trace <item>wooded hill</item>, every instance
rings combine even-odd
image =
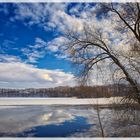
[[[41,88],[37,89],[33,88],[23,89],[7,89],[1,88],[0,91],[0,97],[71,97],[84,98],[88,98],[92,97],[97,98],[104,97],[108,97],[123,96],[131,94],[131,88],[127,85],[120,84],[122,85],[113,84],[115,85],[99,86],[83,86],[69,87],[67,86],[63,87],[63,86],[52,88]]]

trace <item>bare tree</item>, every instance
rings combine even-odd
[[[139,5],[138,3],[134,4],[129,3],[127,4],[123,4],[117,5],[115,6],[120,8],[116,9],[115,8],[113,4],[106,5],[103,7],[107,9],[106,11],[109,12],[109,11],[114,13],[118,15],[118,20],[122,20],[122,27],[120,26],[120,22],[116,22],[119,24],[117,30],[124,33],[122,35],[129,32],[128,31],[128,30],[134,34],[134,39],[136,40],[133,40],[134,44],[132,44],[133,48],[136,51],[129,50],[129,54],[133,54],[131,55],[123,55],[123,52],[117,52],[112,48],[115,46],[108,45],[107,41],[109,41],[107,39],[103,37],[103,33],[101,29],[92,26],[92,23],[88,24],[85,24],[84,28],[80,33],[78,32],[72,31],[67,33],[67,37],[68,37],[70,41],[67,45],[68,47],[69,53],[72,57],[75,64],[79,65],[80,69],[80,75],[78,76],[82,77],[82,81],[84,82],[89,80],[90,75],[93,71],[94,67],[98,64],[102,67],[102,63],[110,63],[114,65],[116,69],[120,71],[122,73],[120,79],[123,79],[127,81],[131,86],[133,90],[133,92],[129,98],[131,100],[133,100],[140,104],[140,94],[139,81],[134,77],[136,77],[136,73],[132,73],[137,71],[137,75],[140,75],[139,64],[140,64],[140,60],[138,59],[139,55],[140,41],[140,31],[139,26],[140,14]],[[133,12],[133,15],[130,14],[130,7]],[[122,8],[123,10],[117,11]],[[137,53],[138,57],[135,57]],[[104,9],[101,10],[104,12]],[[114,69],[113,73],[116,70]],[[125,29],[124,27],[123,25],[125,25]],[[125,60],[124,62],[122,61]]]
[[[139,41],[140,43],[140,4],[138,3],[126,3],[120,4],[114,3],[116,4],[110,3],[112,4],[102,4],[102,8],[106,9],[107,12],[110,12],[108,11],[115,13],[118,17],[118,22],[122,22],[118,25],[121,25],[117,28],[121,31],[126,31],[126,29],[129,29],[134,35],[138,42]]]

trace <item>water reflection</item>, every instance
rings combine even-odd
[[[65,137],[70,135],[74,133],[83,132],[84,132],[92,126],[92,125],[87,123],[86,120],[86,118],[82,117],[76,117],[74,120],[70,121],[65,121],[64,123],[57,125],[52,124],[50,125],[40,126],[34,127],[34,128],[17,135],[19,137],[29,136],[38,137]]]
[[[72,135],[74,133],[84,132],[92,126],[93,126],[93,123],[88,121],[86,114],[87,115],[88,113],[88,117],[94,113],[90,110],[77,108],[73,107],[53,106],[18,106],[2,107],[1,105],[0,110],[0,136],[21,137],[30,137],[28,136],[37,137],[64,137]]]

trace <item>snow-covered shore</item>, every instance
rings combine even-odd
[[[120,101],[123,98],[121,97],[112,97],[110,98],[79,98],[81,99],[77,98],[0,98],[0,103],[1,107],[3,105],[84,105],[97,104],[104,105],[111,104],[115,102],[115,103]]]

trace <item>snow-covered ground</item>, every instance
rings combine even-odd
[[[0,103],[1,107],[3,105],[85,105],[94,104],[105,105],[115,103],[119,103],[119,101],[123,98],[121,97],[113,97],[109,98],[79,98],[81,99],[77,98],[0,98]]]

